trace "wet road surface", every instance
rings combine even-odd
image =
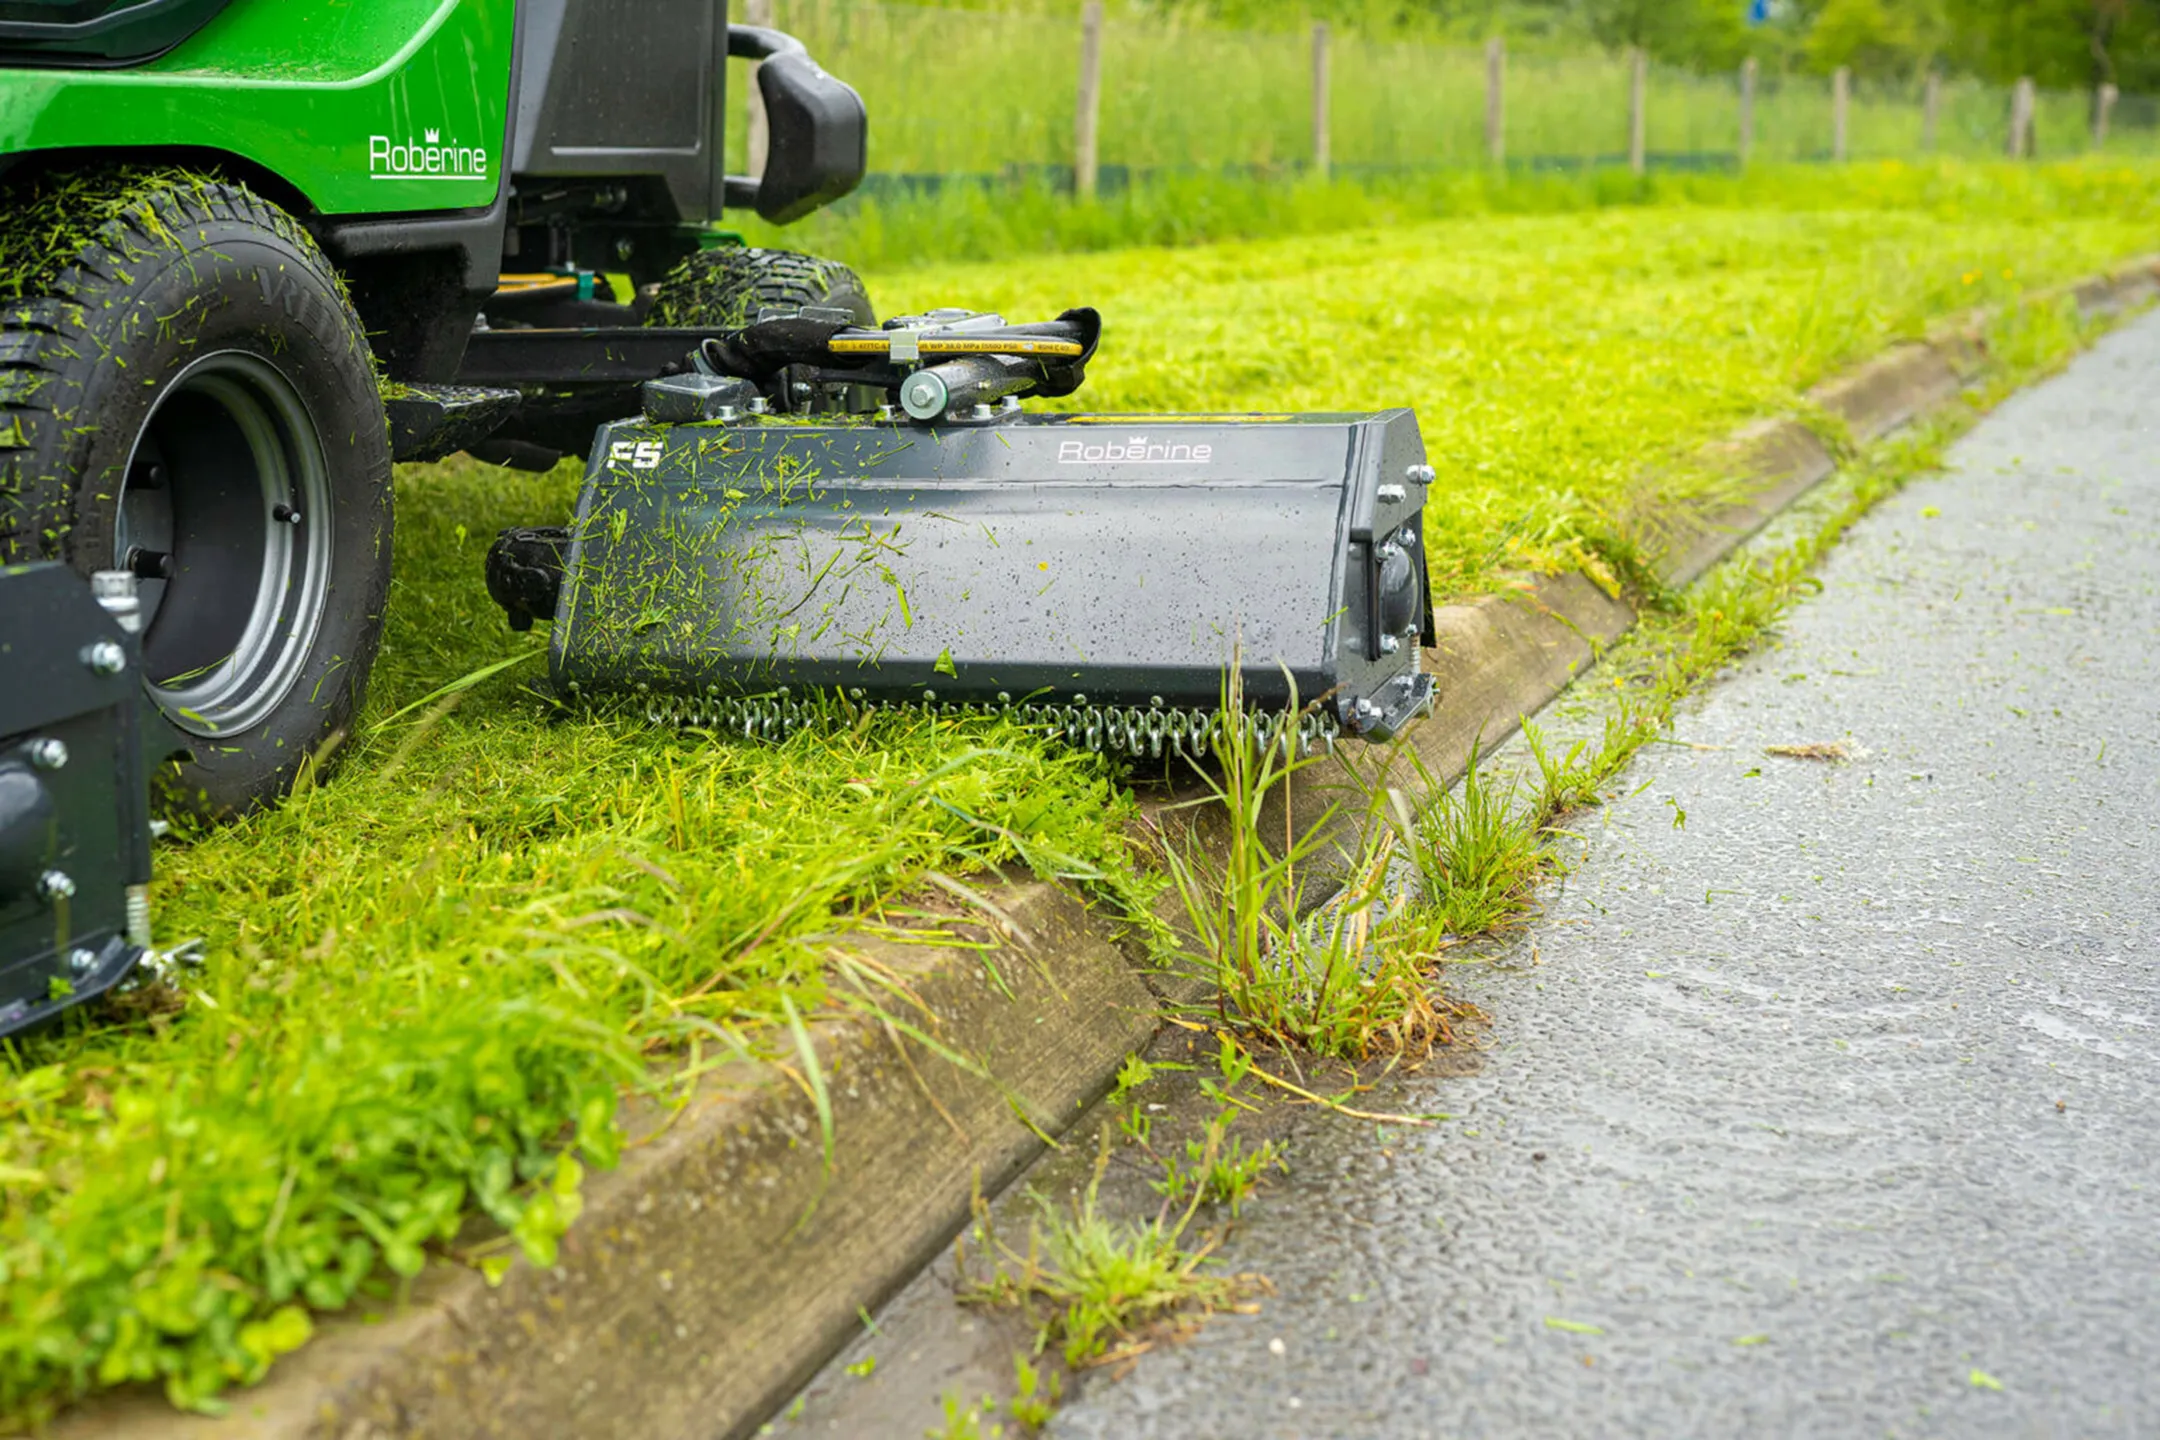
[[[1260,1315],[1219,1318],[1187,1343],[1155,1349],[1121,1380],[1092,1380],[1051,1424],[1053,1436],[2160,1435],[2160,445],[2160,315],[2109,337],[2062,376],[2009,402],[1953,448],[1951,472],[1918,482],[1858,525],[1821,571],[1826,590],[1793,613],[1779,641],[1686,707],[1670,745],[1650,746],[1626,777],[1627,796],[1581,820],[1582,863],[1544,893],[1543,915],[1489,964],[1463,967],[1452,983],[1495,1017],[1479,1073],[1412,1083],[1388,1103],[1452,1114],[1435,1129],[1379,1131],[1306,1110],[1289,1126],[1290,1170],[1250,1206],[1222,1261],[1275,1281]],[[1766,746],[1841,744],[1845,763],[1773,757]],[[928,1279],[893,1314],[944,1314]],[[892,1411],[889,1434],[921,1435],[920,1413]],[[909,1339],[920,1370],[942,1352]],[[843,1429],[875,1432],[862,1408]]]

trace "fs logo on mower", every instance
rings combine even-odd
[[[1174,442],[1149,442],[1145,435],[1134,435],[1122,442],[1111,439],[1098,444],[1080,440],[1060,441],[1057,460],[1061,464],[1208,464],[1212,462],[1212,445],[1204,443]]]
[[[611,443],[608,458],[610,467],[627,463],[632,469],[645,470],[658,468],[664,450],[660,442],[618,440]]]
[[[373,180],[484,180],[488,178],[489,157],[484,148],[460,145],[456,140],[443,144],[439,128],[426,128],[423,140],[398,143],[383,134],[369,136],[369,175]]]

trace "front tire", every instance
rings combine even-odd
[[[326,257],[290,216],[240,186],[173,174],[135,173],[65,187],[82,242],[46,263],[0,312],[0,554],[11,560],[62,558],[80,572],[127,567],[142,577],[144,686],[185,757],[165,788],[186,809],[209,815],[241,814],[283,796],[306,765],[326,762],[356,713],[379,642],[391,563],[390,454],[384,410],[363,331]],[[35,258],[0,254],[0,272],[19,274]],[[52,192],[15,203],[51,205]]]
[[[646,325],[732,329],[753,324],[762,308],[790,310],[810,306],[847,311],[858,325],[874,326],[877,322],[865,285],[851,268],[840,262],[802,253],[756,247],[731,246],[693,253],[660,282]]]

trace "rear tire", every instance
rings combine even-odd
[[[62,558],[82,573],[119,566],[143,575],[145,688],[187,756],[163,787],[183,808],[208,815],[240,814],[281,797],[309,761],[326,762],[359,706],[380,638],[391,560],[390,452],[384,411],[364,333],[330,263],[289,215],[238,185],[140,171],[75,186],[67,214],[84,217],[86,237],[73,253],[50,260],[14,303],[0,304],[0,558]]]
[[[862,280],[844,263],[796,252],[754,247],[728,247],[693,253],[662,280],[644,323],[650,326],[736,328],[755,322],[761,308],[796,309],[808,305],[849,311],[858,325],[876,325],[875,313]]]

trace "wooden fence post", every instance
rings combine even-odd
[[[1331,158],[1330,149],[1329,28],[1326,22],[1314,23],[1312,34],[1312,141],[1313,167],[1317,176],[1324,181],[1329,177]]]
[[[2093,149],[2103,148],[2107,139],[2112,111],[2119,97],[2118,87],[2112,83],[2103,83],[2099,88],[2095,97],[2092,136]]]
[[[1631,65],[1629,135],[1629,165],[1632,173],[1640,177],[1646,170],[1646,119],[1647,53],[1640,46],[1630,50]]]
[[[1924,153],[1932,153],[1937,147],[1941,89],[1941,77],[1939,73],[1931,70],[1925,77],[1923,93],[1923,109],[1921,147]]]
[[[746,173],[753,178],[762,176],[767,161],[769,148],[769,127],[761,92],[756,83],[757,65],[753,63],[744,69],[749,81],[746,85],[745,164]],[[773,0],[743,0],[742,21],[746,24],[770,28],[774,25]]]
[[[1099,173],[1099,122],[1103,9],[1101,0],[1088,0],[1082,10],[1080,61],[1075,117],[1074,182],[1077,198],[1091,201],[1097,193]]]
[[[1739,86],[1739,109],[1737,153],[1739,166],[1745,170],[1751,159],[1754,133],[1755,105],[1758,65],[1756,58],[1751,56],[1744,60],[1740,71]]]
[[[1495,168],[1505,168],[1505,40],[1495,36],[1487,41],[1486,56],[1485,143],[1489,161]]]
[[[2033,80],[2029,77],[2020,77],[2013,86],[2007,153],[2013,159],[2028,158],[2032,152],[2032,135],[2036,94]]]
[[[1850,101],[1850,70],[1846,67],[1837,67],[1832,78],[1833,138],[1833,160],[1841,164],[1848,159],[1848,128]]]

